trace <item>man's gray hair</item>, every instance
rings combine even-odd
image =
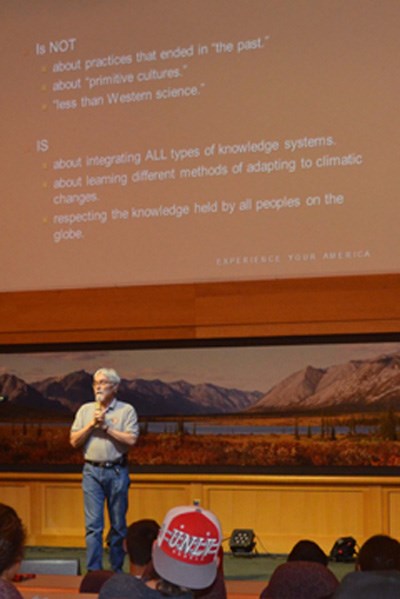
[[[106,379],[115,384],[119,384],[121,380],[120,376],[118,374],[115,369],[109,368],[100,368],[94,373],[93,378],[94,379],[98,378],[101,375],[105,377]]]

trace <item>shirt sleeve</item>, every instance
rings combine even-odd
[[[83,428],[85,424],[84,419],[84,406],[81,406],[75,415],[74,420],[71,427],[71,432],[75,432],[82,429]]]
[[[139,435],[139,427],[137,414],[135,410],[132,406],[129,406],[130,409],[128,411],[127,418],[125,424],[125,432],[129,432],[131,433],[136,437],[140,436]]]

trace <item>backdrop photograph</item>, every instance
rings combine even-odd
[[[114,345],[35,348],[2,349],[0,356],[0,421],[1,431],[0,464],[2,468],[20,470],[79,469],[83,456],[69,445],[69,429],[77,409],[84,403],[93,400],[92,375],[102,366],[115,368],[122,378],[118,393],[119,398],[134,406],[139,418],[140,436],[136,445],[130,450],[129,459],[132,470],[142,471],[279,472],[356,472],[368,469],[379,474],[400,467],[400,339],[389,336],[383,338],[374,337],[315,339],[246,340],[192,345],[184,344],[161,347],[152,344],[118,347]]]

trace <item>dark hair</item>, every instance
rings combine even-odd
[[[387,535],[374,535],[367,540],[362,546],[359,552],[357,561],[360,569],[364,571],[379,570],[400,570],[400,543],[395,539]]]
[[[158,592],[162,595],[166,597],[178,597],[183,595],[188,598],[188,594],[195,598],[195,592],[191,589],[177,585],[162,578],[155,569],[152,560],[147,565],[143,574],[142,579],[144,583],[145,583],[151,580],[155,581],[155,587]]]
[[[4,504],[0,503],[0,576],[6,570],[22,559],[24,550],[25,536],[25,530],[21,520],[13,508]]]
[[[81,581],[79,589],[79,593],[99,593],[101,588],[106,581],[114,575],[114,572],[109,570],[93,570],[87,572]]]
[[[188,596],[188,594],[194,595],[193,591],[188,589],[172,583],[161,578],[156,583],[156,588],[159,593],[167,597],[178,597],[182,595]]]
[[[318,544],[313,541],[307,540],[301,540],[295,544],[288,556],[287,561],[306,561],[319,563],[326,566],[328,565],[328,557],[319,546]]]
[[[126,540],[127,550],[130,561],[134,564],[141,566],[148,564],[151,560],[151,553],[153,542],[157,537],[160,527],[156,521],[152,519],[141,519],[131,524],[128,528]]]

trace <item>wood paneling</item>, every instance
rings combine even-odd
[[[129,502],[128,520],[133,521],[139,518],[154,518],[160,523],[168,510],[178,505],[187,505],[192,503],[190,485],[184,483],[178,484],[171,482],[170,486],[160,482],[152,482],[146,483],[139,480],[135,483],[135,477],[133,477],[133,482],[130,489]]]
[[[301,539],[313,539],[328,553],[336,539],[341,536],[353,536],[357,539],[364,539],[378,531],[382,531],[382,510],[376,505],[368,487],[358,487],[353,488],[346,480],[338,487],[327,484],[310,486],[306,484],[250,486],[246,488],[220,486],[209,491],[209,505],[214,512],[224,514],[225,533],[229,534],[235,528],[252,528],[256,533],[260,544],[259,551],[271,553],[288,553],[291,547]]]
[[[42,292],[4,293],[0,295],[0,344],[143,340],[190,339],[259,336],[308,335],[346,333],[398,332],[400,328],[400,277],[396,275],[306,279],[141,287],[70,290]]]
[[[384,494],[384,506],[385,510],[384,514],[385,520],[385,525],[387,530],[390,535],[398,539],[400,538],[400,484],[399,486],[392,488],[385,489]]]
[[[24,523],[31,523],[34,519],[32,511],[32,506],[35,505],[33,494],[33,490],[34,486],[30,480],[25,478],[24,482],[15,482],[19,479],[14,479],[3,481],[0,473],[0,502],[9,505],[13,506]]]
[[[160,522],[171,507],[191,504],[195,499],[200,500],[202,506],[211,510],[219,516],[223,530],[225,551],[229,550],[228,540],[234,528],[252,528],[257,535],[257,550],[261,553],[288,553],[294,544],[303,537],[317,541],[325,551],[329,552],[338,537],[352,535],[360,544],[373,534],[385,533],[400,537],[400,489],[395,478],[383,477],[316,477],[168,475],[142,475],[134,474],[129,499],[128,522],[143,518],[154,518]],[[27,526],[28,544],[54,546],[84,546],[83,501],[79,474],[32,474],[0,473],[0,500],[15,507]]]

